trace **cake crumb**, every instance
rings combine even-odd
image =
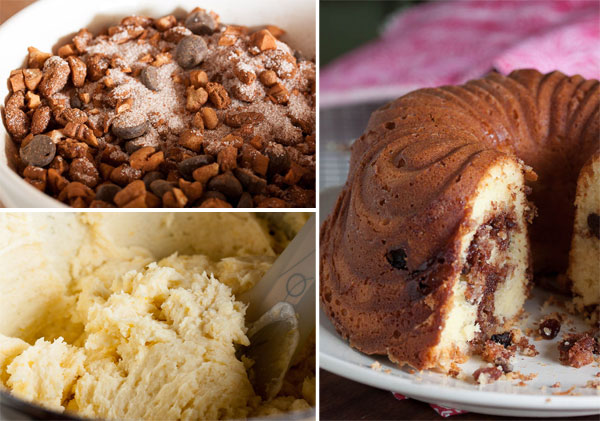
[[[381,372],[382,368],[381,364],[377,361],[376,361],[370,365],[371,369],[378,372]]]
[[[574,395],[573,391],[575,390],[576,386],[572,386],[572,387],[564,391],[561,391],[553,392],[553,395]]]

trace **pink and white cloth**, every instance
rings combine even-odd
[[[600,0],[505,0],[485,1],[467,0],[460,1],[434,2],[414,7],[392,17],[385,26],[379,39],[369,43],[343,56],[320,71],[320,106],[328,106],[393,98],[420,87],[460,83],[483,75],[493,68],[503,73],[519,68],[536,68],[543,72],[559,70],[567,74],[580,74],[587,78],[600,78]]]

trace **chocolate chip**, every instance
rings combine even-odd
[[[230,199],[237,199],[243,192],[243,188],[239,180],[230,172],[225,173],[214,177],[208,182],[208,189],[218,191],[222,193]]]
[[[78,108],[78,109],[82,108],[83,104],[78,95],[77,94],[73,94],[70,98],[70,106],[73,108]]]
[[[396,250],[391,250],[387,253],[386,257],[389,263],[395,268],[403,270],[407,270],[406,259],[407,255],[403,249],[394,249]]]
[[[290,157],[288,153],[282,145],[278,144],[275,144],[266,148],[265,147],[265,152],[269,159],[268,171],[272,174],[285,174],[289,170],[291,165],[291,161]]]
[[[182,67],[186,69],[194,67],[203,61],[208,51],[207,45],[203,38],[197,35],[189,35],[181,40],[176,47],[175,56],[177,63]]]
[[[239,202],[238,200],[237,208],[250,208],[254,207],[252,197],[248,192],[244,192],[240,197]]]
[[[125,140],[137,138],[145,133],[148,128],[148,122],[146,117],[142,114],[131,111],[127,111],[120,114],[112,120],[112,131],[115,136]]]
[[[539,332],[541,336],[545,339],[552,339],[556,337],[560,331],[561,327],[561,323],[557,320],[553,318],[549,318],[540,323],[539,328]]]
[[[185,26],[195,34],[202,35],[209,35],[213,33],[217,28],[217,23],[213,16],[208,13],[204,11],[196,11],[188,16],[185,21]]]
[[[194,177],[192,175],[194,170],[200,167],[210,164],[214,163],[214,158],[209,155],[198,155],[193,157],[186,159],[178,163],[177,166],[179,171],[184,178],[190,180]]]
[[[592,213],[588,215],[587,222],[590,233],[595,236],[595,237],[600,239],[600,215],[599,215],[595,213]]]
[[[267,184],[266,180],[255,175],[251,170],[243,168],[236,168],[234,171],[235,175],[242,184],[244,186],[245,190],[253,194],[261,194],[265,191]]]
[[[512,340],[511,333],[509,332],[505,332],[501,334],[496,334],[492,335],[490,339],[494,342],[495,342],[504,346],[504,347],[508,347],[512,345]]]
[[[144,175],[143,180],[146,186],[146,190],[150,190],[150,186],[152,182],[156,180],[163,179],[164,177],[162,173],[157,171],[151,171]]]
[[[50,137],[43,135],[35,135],[29,143],[23,147],[20,148],[20,157],[26,164],[34,166],[43,167],[49,164],[54,159],[56,152],[56,146]]]
[[[141,73],[140,78],[143,84],[149,89],[153,91],[160,91],[160,83],[158,71],[156,67],[152,66],[148,66],[143,69]]]
[[[113,199],[116,194],[122,189],[115,184],[110,183],[106,183],[99,186],[96,191],[96,197],[95,195],[96,200],[103,201],[109,203],[113,203]]]
[[[175,187],[171,183],[165,180],[159,179],[157,179],[150,184],[150,188],[153,193],[157,196],[161,198],[162,198],[165,193],[172,190]]]

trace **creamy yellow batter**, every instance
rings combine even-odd
[[[293,369],[287,377],[296,375],[295,383],[287,387],[272,402],[263,402],[254,394],[244,363],[235,357],[236,345],[247,345],[245,318],[246,305],[234,298],[255,285],[269,268],[289,236],[279,234],[272,221],[241,213],[147,214],[0,214],[0,264],[6,270],[0,281],[0,382],[18,397],[61,411],[66,409],[86,416],[116,419],[210,419],[239,418],[305,409],[314,404],[314,355],[311,373],[306,367]],[[298,226],[307,217],[297,214],[291,218]]]

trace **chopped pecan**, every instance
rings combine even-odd
[[[237,154],[238,150],[233,146],[227,146],[219,152],[217,157],[217,161],[222,171],[225,172],[233,169],[237,167]]]
[[[224,123],[231,127],[238,128],[245,124],[258,124],[264,120],[264,115],[260,113],[256,112],[240,112],[226,115]]]
[[[189,86],[186,91],[186,108],[188,111],[195,112],[199,111],[202,107],[207,101],[209,96],[207,92],[204,88],[200,87],[196,89],[192,86]]]
[[[274,102],[280,104],[286,104],[289,100],[289,92],[282,83],[278,82],[270,88],[268,92],[269,98]]]
[[[28,47],[28,53],[29,51],[28,60],[28,68],[34,68],[41,69],[48,58],[52,56],[52,54],[42,52],[34,47]]]
[[[185,193],[190,202],[194,202],[201,197],[204,191],[203,184],[197,181],[190,182],[182,178],[179,181],[179,186],[181,190]]]
[[[97,81],[105,76],[106,72],[109,67],[109,59],[103,54],[91,54],[87,59],[87,66],[89,79],[93,81]]]
[[[183,191],[178,188],[174,188],[164,194],[162,198],[164,207],[180,208],[184,208],[188,201],[188,199]]]
[[[171,28],[175,25],[177,21],[174,15],[168,15],[155,20],[154,25],[155,27],[158,31],[163,32]]]
[[[62,130],[62,132],[64,135],[84,142],[90,146],[94,147],[98,147],[98,141],[92,130],[84,124],[71,122],[68,122]]]
[[[50,107],[46,106],[42,106],[37,108],[33,114],[31,124],[31,133],[35,135],[45,132],[51,119],[51,112]]]
[[[39,190],[43,192],[46,188],[47,176],[47,170],[43,168],[38,167],[29,165],[24,169],[23,174],[25,180]]]
[[[195,152],[201,152],[203,143],[203,137],[201,132],[195,129],[188,129],[183,132],[180,136],[178,141],[179,145],[180,145]]]
[[[45,61],[42,72],[43,74],[42,79],[38,87],[39,91],[43,96],[48,97],[61,90],[67,83],[70,72],[70,68],[67,62],[58,56],[52,56]]]
[[[219,172],[219,163],[214,163],[200,167],[193,171],[192,175],[195,180],[200,182],[204,184],[208,182],[212,177],[216,176]]]
[[[72,41],[77,51],[81,54],[85,53],[87,48],[88,43],[92,40],[93,34],[87,29],[83,28],[73,37]]]
[[[221,84],[214,82],[208,82],[206,86],[206,91],[208,92],[208,96],[210,100],[215,106],[218,109],[224,109],[228,108],[231,103],[231,100],[225,88]]]
[[[93,188],[98,184],[100,176],[98,170],[95,166],[90,160],[85,157],[74,159],[70,166],[69,171],[69,176],[71,180],[80,182],[91,188]]]
[[[49,187],[50,191],[56,194],[60,193],[70,182],[64,177],[61,174],[58,170],[53,168],[49,168],[47,175],[47,183]]]
[[[148,146],[139,149],[133,153],[130,157],[130,167],[138,169],[147,172],[156,170],[164,160],[164,153],[161,151],[155,152],[155,147]]]
[[[142,171],[131,167],[125,164],[122,164],[113,170],[110,175],[110,180],[119,185],[124,186],[129,184],[137,180],[141,179],[142,175]]]
[[[85,63],[78,57],[74,56],[66,58],[71,70],[71,76],[74,87],[80,87],[84,85],[85,80],[87,73],[87,67]]]

